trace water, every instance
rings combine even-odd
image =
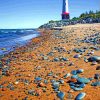
[[[37,30],[31,29],[0,29],[0,55],[9,53],[9,52],[14,50],[15,47],[19,47],[24,45],[31,40],[31,39],[39,36],[39,32],[35,31]]]

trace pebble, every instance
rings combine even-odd
[[[91,62],[95,61],[100,62],[100,56],[91,56],[93,57],[89,57],[88,60],[90,62]]]
[[[60,91],[57,95],[60,99],[61,100],[63,100],[65,95],[65,93]]]
[[[96,79],[100,79],[100,74],[95,74],[94,77]]]
[[[36,76],[35,81],[41,81],[43,79],[41,77],[37,77]]]
[[[54,58],[55,63],[56,62],[60,61],[60,59],[58,58]]]
[[[77,70],[73,70],[71,73],[71,74],[76,75],[84,72],[84,69],[79,69]]]
[[[49,57],[45,56],[41,59],[46,60],[48,60],[48,58]]]
[[[77,53],[80,53],[82,51],[80,49],[76,48],[75,47],[73,51]]]
[[[78,68],[77,73],[83,73],[84,71],[84,69],[79,69]]]
[[[77,80],[78,82],[87,84],[88,83],[91,81],[87,78],[79,77]]]
[[[82,56],[80,54],[76,54],[75,56],[74,54],[74,58],[80,58]]]
[[[52,84],[54,89],[59,89],[60,84],[58,83],[60,82],[53,82],[53,84]]]
[[[19,84],[19,81],[17,81],[13,83],[16,85]]]
[[[71,74],[76,75],[77,75],[77,70],[73,70],[71,73]]]
[[[80,93],[76,96],[75,100],[81,100],[85,97],[86,93],[82,92]]]
[[[70,76],[70,73],[66,73],[68,74],[64,75],[64,78],[66,78]]]
[[[93,86],[100,86],[100,81],[96,81],[98,82],[94,82],[90,85]]]
[[[72,89],[76,91],[83,90],[83,89],[86,85],[83,83],[74,82],[70,82],[69,84]]]
[[[84,89],[80,87],[70,86],[72,89],[76,91],[82,90]]]
[[[95,79],[94,78],[90,77],[92,78],[87,78],[91,81]]]
[[[39,85],[37,86],[41,87],[45,87],[45,84],[42,82],[41,82],[37,84]]]
[[[46,55],[51,56],[55,55],[54,54],[53,52],[50,52]]]
[[[51,80],[50,79],[51,83],[57,82],[56,81],[52,79]]]
[[[68,61],[68,58],[65,58],[63,57],[59,59],[62,61]]]
[[[86,57],[85,58],[84,56],[84,60],[87,64],[88,60]]]
[[[95,60],[94,62],[93,60],[92,65],[97,65],[98,64]]]
[[[48,80],[44,80],[44,83],[47,84],[48,84]]]
[[[60,79],[59,80],[58,82],[60,82],[60,84],[64,84],[64,80]]]
[[[78,79],[80,77],[77,75],[73,75],[71,76],[72,80],[73,78]]]
[[[0,84],[0,88],[3,88],[5,86],[1,85]]]
[[[75,64],[73,62],[69,62],[71,63],[67,66],[73,66]]]
[[[96,70],[100,70],[100,66],[98,66],[97,65]]]
[[[53,72],[48,73],[48,76],[52,76],[53,74]]]
[[[36,95],[35,94],[34,90],[28,90],[28,94],[32,95]]]

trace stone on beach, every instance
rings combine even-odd
[[[85,98],[86,93],[82,92],[80,93],[76,96],[75,100],[83,100],[84,96]]]
[[[79,77],[77,80],[78,82],[87,84],[88,83],[91,81],[87,78]]]
[[[53,89],[59,89],[60,86],[59,82],[53,82],[52,87],[53,85]]]
[[[0,99],[4,100],[4,98],[25,100],[29,99],[34,100],[42,100],[49,99],[54,100],[58,99],[63,100],[73,100],[77,98],[76,100],[80,100],[85,99],[84,93],[80,93],[80,91],[87,93],[87,95],[86,99],[90,99],[93,97],[97,100],[100,96],[96,94],[100,91],[99,85],[100,87],[99,62],[98,58],[100,55],[100,46],[98,43],[94,44],[94,39],[96,35],[96,33],[100,31],[100,25],[94,24],[95,25],[91,25],[93,24],[83,25],[83,28],[81,24],[79,25],[64,27],[64,29],[60,31],[51,30],[53,31],[46,30],[47,32],[43,37],[41,36],[35,39],[39,41],[39,43],[35,45],[34,44],[36,43],[33,38],[32,42],[28,45],[24,47],[18,48],[16,51],[12,52],[4,57],[5,58],[0,58],[0,86],[1,94],[4,96],[0,96]],[[86,40],[90,43],[85,43],[87,42],[84,40]],[[94,55],[97,55],[95,59]],[[90,59],[88,59],[92,57],[94,57],[94,58]],[[77,95],[79,92],[79,96]],[[76,58],[73,57],[76,56]],[[67,92],[70,91],[69,93]]]
[[[65,95],[65,93],[64,93],[60,91],[61,92],[58,92],[57,96],[61,99],[59,100],[63,100]]]
[[[94,75],[95,80],[96,79],[100,79],[100,73],[99,75],[98,73]]]
[[[93,57],[89,57],[88,60],[89,61],[91,62],[94,61],[100,62],[100,56],[91,56]]]
[[[100,86],[100,81],[96,81],[98,82],[94,82],[90,85],[93,86]]]
[[[100,70],[100,66],[98,66],[97,65],[96,70]]]
[[[82,56],[80,54],[76,54],[75,56],[74,54],[74,58],[80,58]]]

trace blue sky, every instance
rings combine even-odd
[[[50,20],[59,20],[61,19],[62,5],[62,0],[0,0],[0,28],[35,28],[49,21]],[[69,10],[71,17],[71,18],[75,16],[76,17],[80,15],[82,13],[90,10],[97,11],[95,10],[100,10],[100,0],[69,0]]]

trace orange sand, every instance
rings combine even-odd
[[[83,39],[83,38],[100,31],[100,24],[86,24],[82,25],[75,25],[63,27],[63,29],[62,31],[58,31],[61,34],[56,34],[56,37],[55,36],[55,30],[39,30],[42,32],[42,36],[39,37],[34,39],[26,46],[16,49],[17,50],[9,54],[4,58],[2,60],[5,66],[5,60],[12,57],[11,62],[9,65],[11,67],[9,73],[8,71],[8,76],[4,76],[1,78],[0,79],[0,83],[1,85],[4,81],[5,83],[4,85],[5,87],[10,83],[14,84],[15,90],[11,90],[8,88],[0,88],[0,100],[23,100],[27,95],[28,99],[29,100],[59,100],[56,93],[53,91],[51,81],[50,83],[50,79],[53,79],[58,80],[62,78],[64,81],[64,84],[60,85],[60,90],[64,92],[65,94],[64,100],[74,100],[78,93],[83,92],[87,93],[84,99],[85,100],[100,100],[100,88],[99,86],[95,87],[91,86],[90,83],[86,85],[86,87],[81,91],[73,91],[70,87],[67,82],[71,78],[64,79],[63,78],[64,75],[71,72],[73,70],[79,69],[80,68],[84,69],[84,72],[79,75],[87,78],[92,77],[94,77],[95,72],[96,73],[100,73],[100,70],[96,70],[96,67],[100,65],[100,64],[98,64],[93,66],[92,67],[91,62],[86,63],[83,59],[84,56],[88,51],[79,59],[77,59],[73,58],[73,54],[74,55],[77,53],[73,52],[70,54],[68,54],[65,52],[60,53],[55,50],[54,51],[54,47],[62,47],[66,49],[67,51],[77,47],[78,49],[84,46],[88,47],[93,45],[85,43],[77,43],[76,39]],[[43,82],[44,79],[48,80],[48,84],[41,83],[42,87],[37,88],[37,84],[34,83],[34,79],[38,76],[42,77],[43,80],[41,81]],[[67,62],[52,62],[52,60],[56,57],[62,57],[60,56],[66,57],[70,60]],[[33,96],[28,94],[28,90],[32,89],[35,90],[36,91],[41,95],[37,96]],[[51,51],[55,53],[54,54],[53,56],[48,56],[48,58],[47,60],[43,60],[43,57],[39,55],[42,54],[45,56]],[[16,79],[28,79],[30,83],[28,84],[24,84],[24,82],[15,83],[16,81]],[[48,76],[47,75],[47,74],[52,71],[56,77]],[[100,56],[100,51],[95,51],[94,55],[96,55]],[[72,66],[68,66],[70,62],[73,62],[75,64]],[[46,89],[46,92],[43,92],[43,89]],[[38,67],[38,66],[41,66],[39,70]],[[71,93],[70,94],[67,92],[71,91]],[[19,74],[21,75],[17,76],[15,76]],[[57,37],[61,37],[59,38],[57,38]],[[1,75],[1,70],[0,73]],[[97,80],[92,80],[95,81]]]

